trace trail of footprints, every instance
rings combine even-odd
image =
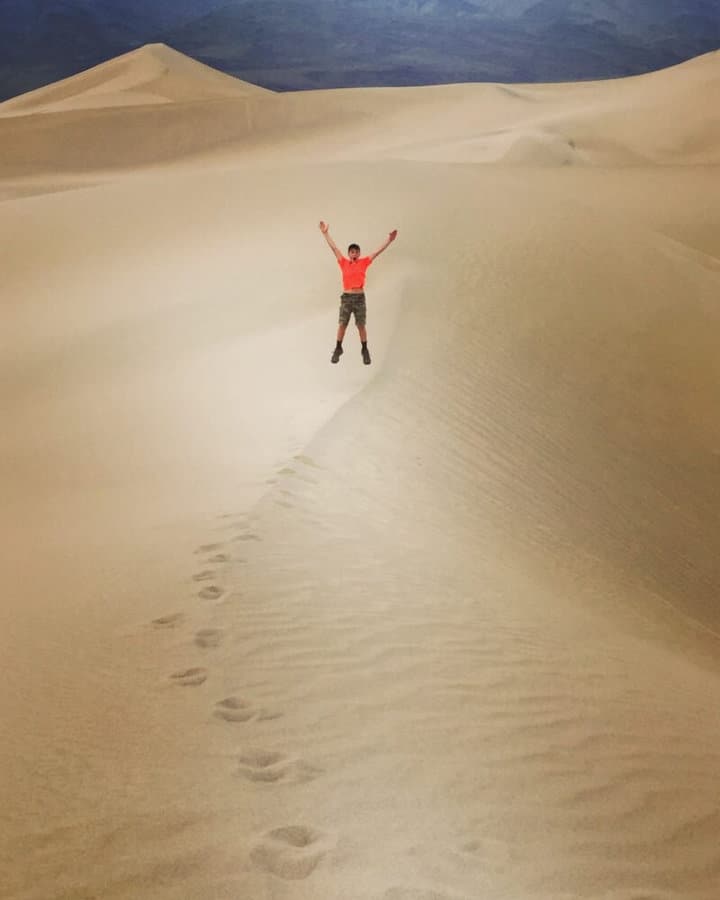
[[[305,879],[311,874],[332,845],[331,839],[321,831],[301,825],[292,825],[273,829],[260,836],[251,849],[250,858],[256,867],[284,880]],[[236,777],[261,785],[296,784],[310,781],[321,775],[323,771],[299,758],[264,749],[245,749],[237,758]],[[280,717],[282,713],[257,706],[247,698],[230,696],[216,702],[211,713],[214,717],[232,725],[269,721]],[[219,601],[227,594],[215,569],[203,568],[192,575],[192,580],[200,586],[196,595],[203,601]],[[198,687],[208,681],[209,669],[203,666],[194,666],[171,673],[169,682],[182,687]],[[225,551],[225,543],[214,542],[202,545],[194,552],[203,557],[206,564],[224,565],[235,558]],[[194,645],[204,651],[213,650],[221,645],[224,635],[222,629],[207,627],[194,632]],[[186,617],[181,613],[172,613],[153,619],[152,626],[158,629],[172,629],[183,625]],[[261,537],[245,527],[243,531],[231,539],[233,543],[260,541]]]
[[[260,835],[250,848],[250,859],[258,869],[285,881],[307,879],[334,845],[332,836],[306,825],[292,824],[270,830]],[[322,770],[301,759],[277,751],[260,748],[247,748],[236,757],[235,776],[259,786],[300,784],[322,776]],[[283,713],[256,706],[250,699],[233,695],[216,701],[212,710],[212,716],[232,726],[263,722],[279,718]],[[198,586],[197,596],[203,601],[220,601],[227,594],[216,569],[202,568],[191,577]],[[421,888],[399,886],[388,889],[382,896],[382,900],[468,900],[463,897]],[[207,681],[210,675],[208,667],[193,666],[170,674],[169,680],[172,684],[183,687],[199,687]],[[196,555],[202,556],[204,565],[220,566],[238,559],[227,552],[225,543],[216,542],[202,545],[195,550]],[[207,627],[194,632],[194,645],[203,651],[211,651],[221,645],[224,635],[222,629]],[[175,629],[185,624],[185,615],[175,612],[154,619],[151,624],[155,629]],[[235,543],[263,540],[245,525],[240,533],[229,540]],[[310,466],[312,461],[299,456],[298,461]],[[294,470],[288,469],[278,474],[294,474]]]
[[[198,584],[197,597],[203,601],[219,601],[225,597],[227,593],[215,568],[202,568],[191,576],[192,580]],[[235,698],[228,698],[219,702],[220,712],[224,712],[227,721],[246,721],[252,718],[273,718],[265,711],[246,708],[248,704]],[[232,561],[240,561],[225,550],[226,542],[214,542],[201,545],[195,551],[196,555],[204,557],[203,563],[222,566]],[[193,667],[170,674],[170,681],[181,686],[199,686],[208,679],[208,669],[204,667]],[[225,637],[221,628],[205,627],[195,632],[193,640],[195,645],[202,650],[211,650],[219,647]],[[173,613],[156,619],[151,623],[157,628],[174,628],[184,623],[183,613]],[[232,540],[261,540],[260,536],[249,530],[249,526],[244,523],[232,527],[240,527],[242,532]],[[224,514],[219,518],[226,519],[232,518],[231,514]]]

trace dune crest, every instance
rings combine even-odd
[[[224,74],[189,57],[163,44],[150,44],[134,50],[49,86],[43,87],[0,104],[0,115],[12,116],[125,106],[216,100],[221,98],[236,99],[271,94],[272,92]]]

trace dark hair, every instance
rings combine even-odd
[[[355,243],[351,243],[348,247],[348,253],[352,250],[357,250],[358,252],[360,251],[360,247],[359,245]]]

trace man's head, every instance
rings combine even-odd
[[[348,255],[351,260],[359,258],[360,253],[360,249],[359,244],[353,243],[348,246]]]

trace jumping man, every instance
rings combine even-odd
[[[321,221],[319,226],[327,242],[337,259],[342,272],[343,286],[339,315],[339,325],[337,333],[337,343],[331,358],[331,363],[337,363],[343,353],[342,342],[352,314],[354,314],[361,342],[361,353],[364,364],[369,365],[371,360],[367,345],[366,318],[366,301],[364,291],[365,278],[367,269],[376,257],[386,249],[396,238],[397,230],[392,230],[383,245],[370,256],[360,257],[360,247],[353,242],[348,248],[348,257],[344,257],[330,236],[327,223]]]

